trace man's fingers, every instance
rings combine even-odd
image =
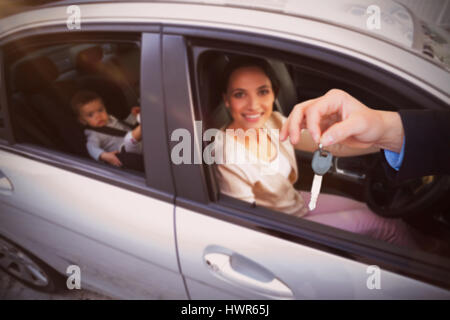
[[[292,145],[293,144],[297,144],[300,137],[300,132],[302,127],[306,127],[310,132],[314,140],[318,143],[320,139],[321,131],[320,125],[323,117],[342,112],[342,107],[346,94],[340,90],[332,89],[324,95],[318,98],[305,101],[295,106],[288,119],[283,126],[280,134],[280,138],[283,142],[289,134]],[[305,117],[307,121],[303,121]]]
[[[295,110],[296,106],[294,106],[294,107],[287,119],[283,124],[280,133],[280,140],[283,141],[288,137],[289,130],[289,126],[291,118],[296,109]]]
[[[283,141],[289,136],[292,144],[297,144],[300,137],[300,133],[301,129],[306,125],[302,124],[304,116],[304,110],[317,99],[311,99],[296,105],[293,110],[289,116],[287,121],[283,125],[280,134],[280,139]]]
[[[294,114],[293,113],[289,123],[288,131],[290,139],[290,141],[294,146],[298,142],[300,134],[300,129],[303,118],[304,112],[304,108],[298,108]]]
[[[316,143],[318,143],[320,138],[321,130],[320,128],[321,116],[320,112],[315,108],[311,108],[307,111],[306,116],[306,121],[308,130]]]
[[[362,119],[359,117],[349,117],[349,118],[341,122],[336,123],[330,127],[325,131],[320,139],[320,143],[324,146],[328,146],[334,144],[339,143],[354,135],[361,133],[364,125]]]
[[[288,129],[289,117],[282,126],[280,133],[280,140],[283,141],[286,139],[288,130],[287,127]]]
[[[342,107],[344,95],[342,94],[340,90],[331,90],[326,94],[319,98],[309,107],[307,111],[306,116],[307,127],[316,143],[319,143],[320,138],[321,134],[321,129],[320,125],[323,118],[334,114],[342,112]]]

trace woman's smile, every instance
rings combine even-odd
[[[264,114],[264,112],[260,112],[258,113],[246,113],[240,114],[249,122],[250,122],[254,123],[259,121]]]

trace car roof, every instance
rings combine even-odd
[[[136,2],[152,2],[185,3],[231,7],[249,8],[253,10],[275,12],[284,14],[310,18],[358,30],[361,32],[375,36],[382,37],[401,45],[412,48],[414,47],[414,31],[419,29],[413,27],[417,22],[417,18],[404,6],[391,0],[297,0],[254,0],[248,1],[234,0],[138,0]],[[107,0],[10,0],[3,3],[4,9],[2,11],[4,16],[40,7],[44,7],[54,5],[112,2]],[[370,6],[378,6],[380,9],[380,16],[384,26],[380,29],[369,29],[367,26],[367,20],[369,16],[366,9]]]
[[[245,32],[258,33],[303,41],[355,56],[384,68],[401,70],[403,77],[413,81],[419,80],[432,86],[437,95],[442,96],[448,101],[450,93],[450,75],[443,65],[423,55],[417,42],[417,33],[410,33],[417,29],[415,25],[417,21],[404,7],[388,0],[324,0],[320,1],[306,0],[253,0],[249,1],[227,0],[163,0],[127,2],[123,1],[81,0],[46,1],[33,10],[0,19],[0,41],[9,34],[45,25],[66,25],[67,14],[66,9],[69,4],[80,4],[82,9],[82,22],[154,22],[172,25],[188,25],[226,29]],[[382,24],[381,34],[376,30],[369,30],[366,25],[368,15],[362,10],[369,4],[379,5],[382,12],[390,12],[391,16],[381,14]],[[392,16],[406,21],[402,24],[388,19]]]
[[[220,0],[173,0],[177,2],[200,3],[214,5],[232,6],[280,13],[313,19],[353,29],[371,35],[385,38],[402,45],[412,48],[414,37],[414,23],[416,23],[416,18],[407,8],[400,4],[390,0],[310,0],[282,0],[266,1],[262,0],[258,1]],[[369,15],[366,10],[370,6],[376,6],[380,8],[380,17],[383,23],[383,29],[370,29],[366,26]]]
[[[340,26],[358,31],[372,37],[377,37],[412,50],[417,53],[426,57],[431,55],[435,62],[450,70],[450,53],[443,59],[434,54],[430,54],[430,49],[425,40],[427,31],[431,28],[424,26],[425,22],[421,21],[404,5],[393,0],[266,0],[249,0],[245,1],[237,0],[135,0],[130,2],[177,3],[195,4],[199,5],[244,8],[259,11],[274,12],[287,15],[302,17]],[[107,3],[111,0],[1,0],[0,5],[0,18],[16,13],[43,7],[58,5],[64,5],[94,3]],[[373,21],[374,7],[380,10],[380,28],[371,28],[368,22]],[[450,45],[450,34],[445,30],[433,26],[433,30],[439,33],[440,38],[445,37],[447,44],[446,50]],[[443,51],[440,47],[434,51]]]

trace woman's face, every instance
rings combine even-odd
[[[270,79],[266,75],[260,68],[251,66],[237,69],[232,73],[229,79],[227,91],[223,97],[227,108],[229,108],[233,121],[229,128],[237,129],[240,128],[245,130],[253,128],[256,129],[261,128],[270,117],[272,112],[273,104],[275,97]]]

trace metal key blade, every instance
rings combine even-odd
[[[318,196],[320,193],[320,192],[322,181],[323,176],[315,174],[313,180],[313,182],[311,190],[311,196],[309,204],[309,210],[311,211],[315,209],[318,197]]]

